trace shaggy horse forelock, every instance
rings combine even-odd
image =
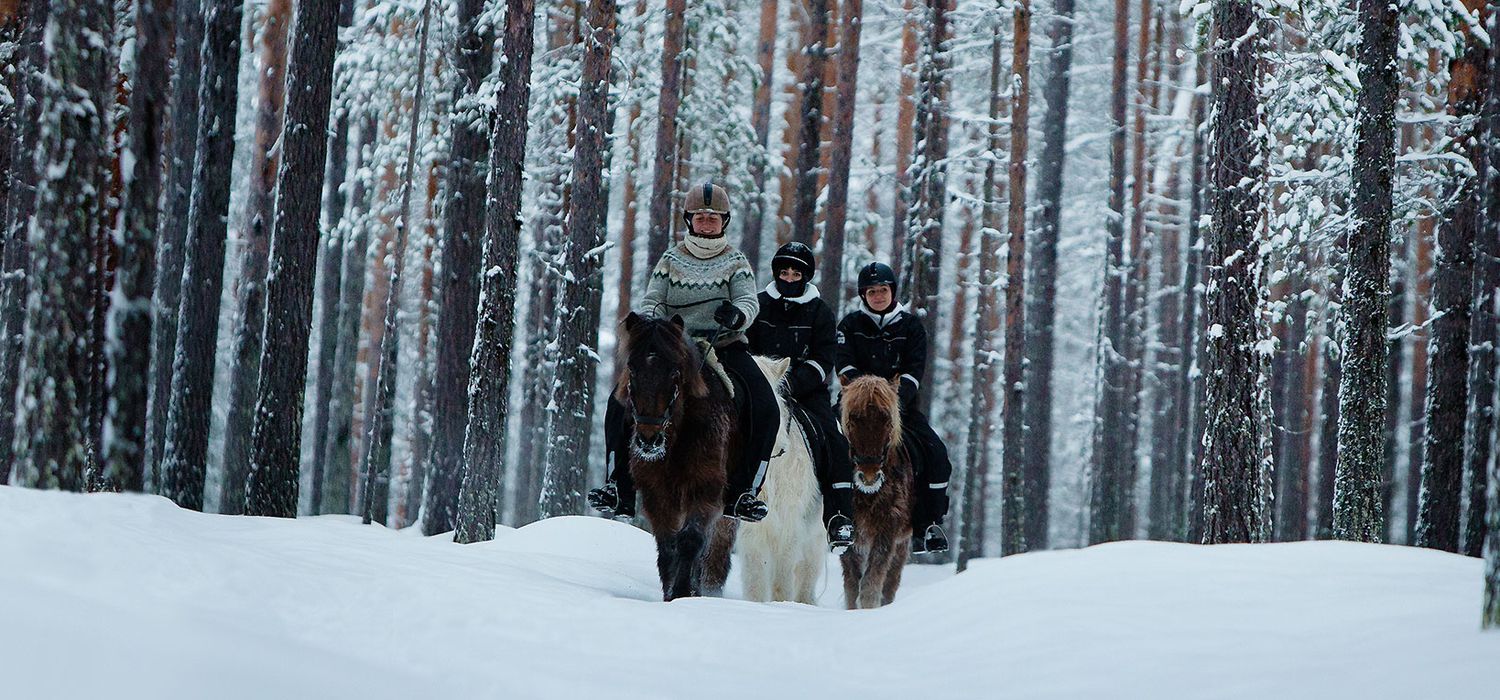
[[[627,328],[619,335],[620,343],[621,370],[614,391],[615,398],[623,403],[628,401],[632,365],[645,362],[652,354],[662,357],[668,366],[691,368],[682,378],[685,393],[696,398],[706,397],[709,392],[702,372],[698,370],[701,358],[692,342],[685,342],[683,330],[670,320],[641,317],[636,326]],[[621,324],[628,326],[631,322],[627,321]]]
[[[886,417],[891,431],[890,448],[895,449],[901,445],[902,429],[899,393],[891,382],[871,375],[867,375],[854,380],[842,389],[843,395],[841,401],[841,426],[846,434],[853,438],[857,421],[851,420],[855,416],[880,415]]]

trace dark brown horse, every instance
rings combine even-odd
[[[903,568],[909,552],[911,535],[910,502],[914,471],[908,452],[902,445],[898,390],[895,382],[868,375],[854,380],[843,387],[841,395],[841,425],[849,442],[854,468],[854,502],[855,542],[841,556],[847,609],[874,608],[891,603],[900,584]]]
[[[617,399],[633,412],[634,432],[630,439],[630,469],[642,499],[643,512],[656,538],[658,567],[665,600],[705,594],[718,596],[728,575],[737,522],[722,516],[728,458],[743,449],[744,440],[736,426],[734,401],[724,383],[706,367],[694,343],[687,338],[680,316],[665,321],[630,313],[624,321],[623,354],[626,366],[616,390]]]

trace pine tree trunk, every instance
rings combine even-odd
[[[423,518],[423,533],[436,534],[454,529],[462,468],[464,432],[467,420],[467,389],[469,382],[469,354],[472,349],[478,305],[479,264],[477,247],[485,216],[485,184],[489,118],[477,100],[480,88],[489,75],[493,61],[493,29],[481,20],[486,4],[483,0],[464,0],[458,4],[455,105],[451,120],[452,146],[440,257],[443,263],[440,292],[443,307],[439,317],[433,405],[433,426]]]
[[[287,76],[288,96],[282,142],[282,159],[277,180],[274,223],[272,231],[272,267],[266,283],[266,328],[252,435],[251,466],[246,514],[293,518],[297,511],[301,433],[314,278],[317,262],[318,226],[328,143],[327,139],[337,35],[338,4],[328,3],[299,3],[295,13],[293,42]]]
[[[363,479],[362,512],[363,524],[369,524],[373,521],[388,525],[388,507],[397,369],[399,300],[405,273],[411,217],[411,199],[417,154],[416,145],[424,101],[427,72],[427,45],[429,34],[430,4],[430,0],[423,3],[418,42],[418,62],[415,75],[415,87],[407,129],[407,144],[392,254],[392,264],[384,307],[384,317],[370,421],[366,427],[368,448],[362,466]]]
[[[1386,419],[1383,434],[1383,457],[1381,483],[1381,512],[1385,514],[1382,542],[1395,542],[1393,522],[1396,522],[1394,497],[1397,478],[1397,438],[1404,388],[1401,376],[1405,361],[1403,339],[1399,337],[1387,338]],[[1404,321],[1406,302],[1406,287],[1401,271],[1393,268],[1391,272],[1391,292],[1388,305],[1388,327],[1400,327]]]
[[[358,343],[369,245],[369,230],[362,218],[354,215],[356,211],[371,209],[366,178],[356,178],[350,197],[350,210],[341,221],[343,245],[335,333],[335,357],[331,371],[330,397],[327,421],[323,429],[327,434],[326,448],[321,457],[323,464],[323,513],[351,513],[353,413],[355,409]],[[365,116],[360,127],[360,138],[355,150],[357,160],[351,171],[358,172],[368,160],[376,137],[376,123],[373,116]]]
[[[666,0],[666,11],[661,82],[658,102],[654,165],[648,236],[648,258],[653,264],[670,248],[675,193],[673,183],[678,164],[678,132],[677,115],[682,99],[683,47],[685,40],[686,0]]]
[[[270,249],[269,230],[274,213],[272,201],[280,155],[275,150],[280,138],[285,100],[287,33],[291,18],[292,0],[270,0],[264,10],[257,63],[258,90],[254,143],[251,154],[249,191],[247,195],[247,221],[235,295],[240,304],[233,351],[228,411],[224,427],[223,479],[220,513],[239,514],[244,511],[253,405],[259,380],[259,366],[265,322],[265,285]]]
[[[1219,34],[1215,37],[1213,143],[1210,214],[1212,222],[1207,241],[1208,282],[1205,303],[1209,325],[1206,376],[1204,471],[1204,543],[1263,542],[1271,535],[1271,519],[1267,509],[1263,422],[1260,402],[1262,359],[1254,348],[1262,336],[1256,319],[1258,257],[1256,230],[1260,215],[1260,159],[1256,131],[1258,126],[1259,38],[1246,38],[1256,20],[1256,10],[1247,0],[1220,0],[1214,4],[1214,18]]]
[[[850,163],[852,156],[860,45],[863,16],[862,0],[845,0],[841,15],[841,36],[838,49],[836,82],[838,99],[829,156],[831,166],[828,183],[824,239],[820,256],[823,273],[820,285],[827,293],[830,306],[836,312],[841,308],[844,297],[843,265],[845,244]]]
[[[1072,65],[1074,0],[1055,0],[1049,31],[1050,53],[1047,78],[1042,90],[1047,112],[1042,124],[1042,147],[1037,184],[1040,214],[1030,248],[1029,286],[1031,297],[1027,312],[1029,329],[1026,340],[1027,387],[1025,452],[1027,465],[1023,481],[1026,489],[1026,541],[1034,549],[1046,549],[1048,545],[1049,498],[1052,419],[1051,395],[1055,354],[1055,332],[1058,256],[1057,252],[1062,208],[1063,180]]]
[[[1127,105],[1130,10],[1128,0],[1115,0],[1114,50],[1112,67],[1110,165],[1106,252],[1098,359],[1100,383],[1095,398],[1093,447],[1090,458],[1091,488],[1089,543],[1094,544],[1128,538],[1131,534],[1124,528],[1133,499],[1133,481],[1127,478],[1126,462],[1132,456],[1120,454],[1122,427],[1119,423],[1122,408],[1127,400],[1126,391],[1124,294],[1127,271],[1124,255],[1125,221],[1126,109]]]
[[[1277,430],[1281,435],[1281,443],[1276,450],[1276,540],[1281,541],[1300,541],[1308,538],[1307,511],[1309,492],[1309,467],[1301,448],[1309,427],[1304,391],[1308,386],[1304,373],[1306,365],[1305,352],[1307,303],[1297,263],[1290,265],[1294,271],[1289,278],[1289,297],[1286,304],[1284,344],[1281,349],[1285,373],[1282,392],[1278,399],[1278,410],[1281,420]]]
[[[932,366],[938,354],[935,345],[941,320],[939,290],[943,254],[944,222],[948,196],[946,179],[949,144],[950,107],[948,101],[951,64],[948,19],[953,0],[928,0],[930,16],[927,39],[927,54],[921,79],[922,96],[917,121],[922,140],[917,161],[921,173],[914,185],[920,189],[920,201],[914,212],[916,222],[905,269],[905,283],[910,309],[930,331],[927,336],[927,365],[923,376],[935,376]],[[929,390],[921,393],[920,404],[928,414],[936,391]]]
[[[1464,181],[1449,219],[1439,226],[1434,273],[1433,305],[1434,314],[1428,352],[1431,365],[1427,379],[1425,413],[1427,420],[1424,442],[1416,545],[1454,552],[1459,551],[1461,498],[1464,463],[1464,437],[1468,404],[1469,331],[1473,298],[1472,282],[1482,194],[1479,182]],[[1453,116],[1461,121],[1479,115],[1485,101],[1487,54],[1478,34],[1468,32],[1464,53],[1450,63],[1449,104]],[[1470,130],[1457,139],[1477,173],[1484,173],[1484,152],[1479,146],[1486,137],[1485,123],[1476,120]],[[1464,0],[1465,7],[1476,13],[1483,4],[1483,0]]]
[[[1419,496],[1424,432],[1427,419],[1424,413],[1425,394],[1428,372],[1428,344],[1422,334],[1414,333],[1411,337],[1412,364],[1408,410],[1409,419],[1405,509],[1406,513],[1406,544],[1415,544],[1418,519]],[[1436,224],[1431,217],[1424,217],[1418,221],[1417,233],[1411,240],[1411,268],[1414,290],[1412,326],[1430,335],[1431,330],[1428,326],[1432,296],[1432,252]]]
[[[541,518],[582,513],[583,484],[589,457],[593,420],[603,279],[603,257],[608,199],[604,172],[611,142],[608,95],[611,57],[615,40],[616,6],[614,0],[589,0],[578,108],[578,140],[571,179],[573,191],[569,206],[563,264],[570,274],[563,285],[562,302],[559,309],[557,345],[561,351],[551,403],[555,407],[547,434],[550,441],[539,502]]]
[[[163,110],[167,105],[168,43],[171,38],[172,0],[143,0],[136,6],[135,69],[130,100],[128,150],[133,156],[122,205],[120,262],[110,311],[107,353],[111,376],[104,456],[104,473],[100,487],[107,490],[143,491],[145,483],[146,428],[152,318],[151,300],[155,269],[155,245],[161,189],[161,163],[164,119]]]
[[[824,71],[828,53],[827,40],[829,28],[829,0],[805,0],[808,22],[803,50],[806,60],[799,81],[802,90],[799,147],[793,176],[796,182],[795,204],[792,210],[792,240],[812,245],[814,240],[823,111]],[[831,265],[824,264],[825,275]]]
[[[195,152],[181,286],[182,293],[172,366],[173,370],[160,467],[163,493],[185,509],[202,510],[212,398],[214,362],[222,286],[230,182],[237,106],[236,95],[241,39],[242,0],[205,0],[202,66],[200,72]]]
[[[915,0],[904,0],[903,14],[908,19],[902,24],[901,71],[895,134],[895,183],[891,221],[892,232],[890,266],[899,273],[903,268],[905,251],[908,246],[910,206],[915,196],[911,169],[914,146],[916,140],[914,127],[917,93],[919,25],[915,18]]]
[[[765,227],[765,215],[770,205],[765,193],[770,154],[768,148],[771,110],[775,71],[775,42],[777,37],[779,0],[762,0],[760,7],[759,37],[756,45],[759,71],[756,75],[756,86],[751,114],[751,125],[759,151],[750,161],[752,192],[746,193],[747,213],[740,250],[747,256],[752,269],[759,269],[761,243]],[[634,190],[633,177],[627,181],[627,192]],[[633,198],[626,197],[627,208],[633,203]]]
[[[1381,491],[1385,439],[1389,281],[1389,239],[1395,147],[1394,112],[1398,87],[1395,61],[1397,10],[1386,2],[1363,0],[1359,8],[1362,33],[1359,61],[1360,89],[1352,189],[1355,228],[1350,235],[1341,314],[1343,347],[1337,468],[1334,495],[1334,537],[1367,542],[1380,542],[1384,531]]]
[[[160,466],[173,371],[173,361],[181,302],[181,289],[189,206],[191,196],[201,73],[203,13],[201,0],[174,0],[175,44],[169,131],[156,254],[156,273],[153,287],[150,386],[148,400],[146,455],[147,482],[152,491],[158,491],[161,483]]]
[[[16,422],[15,465],[17,484],[27,487],[79,491],[84,490],[92,419],[88,387],[95,371],[87,342],[94,298],[89,271],[102,193],[107,181],[111,73],[109,45],[94,40],[109,33],[110,5],[103,0],[81,1],[59,5],[46,19],[47,59],[43,77],[45,87],[27,96],[38,100],[37,164],[39,170],[31,241],[36,245],[31,254]]]
[[[966,449],[962,517],[957,563],[959,572],[965,571],[970,560],[984,556],[992,437],[996,429],[995,412],[998,401],[996,393],[995,340],[1001,330],[1001,318],[998,300],[1000,233],[1000,185],[998,156],[987,160],[982,182],[983,218],[980,230],[980,247],[974,275],[976,293],[971,361],[969,420]],[[1002,87],[1006,74],[1003,64],[1003,42],[998,25],[991,42],[987,150],[997,155],[1003,147],[1000,124],[1006,104]],[[958,306],[961,327],[964,307]]]
[[[1482,144],[1487,166],[1480,175],[1485,186],[1482,191],[1484,211],[1479,233],[1475,241],[1475,266],[1473,284],[1473,315],[1470,338],[1471,356],[1469,380],[1473,406],[1469,412],[1465,458],[1470,490],[1464,554],[1477,557],[1483,555],[1487,506],[1486,481],[1490,463],[1495,458],[1495,399],[1497,364],[1497,349],[1500,345],[1500,317],[1497,312],[1500,301],[1500,140],[1500,66],[1495,65],[1493,57],[1496,52],[1492,49],[1487,76],[1487,94],[1483,107],[1482,119],[1488,130],[1488,137]],[[1500,29],[1500,8],[1492,5],[1488,8],[1490,36]]]
[[[499,70],[499,92],[496,99],[497,121],[491,135],[489,202],[486,216],[479,312],[471,364],[468,419],[464,447],[464,465],[455,540],[463,544],[493,539],[504,453],[514,315],[515,278],[519,245],[522,169],[525,157],[534,14],[534,0],[508,0],[502,52],[508,59]]]
[[[1191,189],[1187,227],[1187,257],[1183,277],[1183,296],[1180,346],[1184,355],[1177,380],[1181,392],[1176,423],[1182,426],[1185,485],[1178,493],[1182,509],[1176,516],[1186,534],[1185,542],[1202,541],[1202,464],[1201,457],[1203,424],[1201,417],[1203,382],[1196,371],[1204,358],[1204,334],[1200,333],[1199,310],[1202,302],[1197,289],[1202,281],[1203,244],[1200,220],[1204,202],[1207,160],[1206,125],[1207,102],[1206,91],[1195,88],[1189,119],[1193,129]],[[1210,75],[1208,52],[1199,52],[1195,61],[1194,84],[1201,85]]]
[[[1029,112],[1029,71],[1031,11],[1029,0],[1013,2],[1014,13],[1013,49],[1010,88],[1012,94],[1008,229],[1005,347],[1003,389],[1005,398],[1003,407],[1002,498],[1001,555],[1005,556],[1027,551],[1030,547],[1025,539],[1025,503],[1023,424],[1025,392],[1024,373],[1026,231],[1028,126]]]
[[[7,184],[0,219],[0,239],[4,242],[0,256],[0,466],[0,484],[9,483],[14,464],[14,441],[16,430],[17,393],[22,359],[31,247],[28,237],[29,221],[34,210],[38,172],[35,156],[39,137],[40,107],[45,65],[43,34],[49,11],[49,0],[25,0],[14,19],[20,44],[16,49],[17,60],[8,68],[15,74],[16,129],[11,139],[2,144],[14,166],[0,174]]]

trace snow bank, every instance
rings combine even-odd
[[[157,496],[81,495],[0,487],[0,689],[15,698],[564,697],[655,698],[897,697],[1494,698],[1500,635],[1478,632],[1482,564],[1476,559],[1402,547],[1331,543],[1212,547],[1134,542],[976,562],[963,576],[943,567],[908,567],[908,579],[895,605],[876,611],[842,612],[837,564],[832,559],[820,607],[707,598],[660,604],[652,539],[643,531],[598,518],[559,518],[499,533],[495,542],[469,546],[369,526],[342,515],[286,521],[183,512]]]

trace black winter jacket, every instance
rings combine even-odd
[[[757,317],[747,332],[751,353],[758,355],[792,359],[792,365],[786,377],[791,398],[803,400],[819,391],[826,392],[828,379],[832,372],[836,351],[836,331],[832,312],[819,297],[816,288],[809,285],[807,294],[793,299],[783,297],[775,290],[774,283],[758,294],[760,308]]]
[[[844,379],[852,379],[869,374],[891,379],[900,377],[902,401],[912,406],[922,381],[927,354],[925,329],[920,320],[900,304],[885,314],[876,315],[862,308],[845,316],[838,326],[838,349],[836,363],[839,376]]]

